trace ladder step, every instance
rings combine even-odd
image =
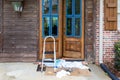
[[[54,51],[45,51],[45,54],[54,54]]]
[[[53,61],[55,60],[51,59],[45,58],[44,61]]]

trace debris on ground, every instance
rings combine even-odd
[[[11,71],[6,73],[6,75],[11,77],[15,77],[15,78],[20,76],[24,71],[25,70],[14,70],[16,71]]]
[[[56,77],[61,78],[65,76],[70,75],[70,72],[63,70],[60,71],[56,73]]]
[[[81,61],[82,62],[78,61],[80,62],[76,61],[69,62],[62,59],[58,59],[57,61],[56,59],[56,67],[59,68],[63,68],[61,67],[66,68],[74,68],[85,69],[89,69],[88,65],[87,67],[88,63],[84,61],[83,62]],[[49,67],[53,67],[53,63],[48,63],[50,62],[44,64]]]
[[[84,61],[66,61],[62,59],[57,59],[56,62],[55,67],[57,68],[55,73],[54,70],[54,63],[52,62],[53,63],[49,62],[45,62],[45,64],[44,64],[46,68],[46,72],[44,69],[45,73],[45,75],[56,75],[56,77],[60,78],[64,76],[69,76],[67,75],[75,76],[86,75],[84,76],[89,75],[90,75],[90,68],[88,67],[88,63]],[[37,70],[38,71],[42,70],[41,69],[41,68],[40,64],[41,66],[41,62],[38,64]],[[40,67],[40,69],[38,69],[39,67]]]

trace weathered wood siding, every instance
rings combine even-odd
[[[16,59],[12,60],[10,57],[11,57],[13,57],[17,59],[19,60],[17,61],[26,60],[27,58],[31,58],[35,60],[36,60],[38,48],[38,29],[39,31],[38,26],[39,28],[38,23],[38,18],[39,20],[38,13],[38,4],[37,0],[24,0],[24,4],[23,13],[22,11],[21,15],[18,13],[14,12],[13,8],[10,2],[5,0],[4,0],[3,11],[3,31],[4,35],[3,48],[3,56],[1,57],[4,57],[9,60],[9,59],[10,58],[11,61],[13,61]]]
[[[2,0],[0,0],[0,55],[2,51]]]
[[[85,57],[87,61],[91,62],[95,62],[94,46],[94,41],[95,43],[94,38],[95,32],[94,34],[95,28],[95,22],[94,24],[95,19],[95,15],[96,11],[95,13],[96,8],[95,10],[96,6],[95,8],[96,2],[95,0],[85,0]]]

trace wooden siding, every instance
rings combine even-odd
[[[2,0],[0,0],[0,55],[2,51]]]
[[[33,1],[35,0],[24,0],[24,5],[23,12],[21,14],[17,13],[14,11],[12,6],[10,2],[5,0],[4,0],[3,13],[4,14],[3,17],[3,31],[4,35],[2,36],[4,36],[3,41],[4,39],[3,44],[3,53],[2,51],[3,55],[0,57],[3,57],[9,60],[13,61],[16,59],[12,60],[11,60],[10,56],[15,56],[13,57],[20,60],[15,60],[17,61],[21,61],[21,60],[23,61],[28,59],[26,58],[35,58],[33,59],[35,60],[37,59],[38,43],[38,18],[39,20],[38,15],[38,4],[37,0]],[[27,60],[31,60],[29,59]],[[5,59],[4,61],[6,61]]]

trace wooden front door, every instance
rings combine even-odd
[[[56,40],[56,46],[57,58],[61,58],[64,57],[69,58],[73,58],[84,59],[84,23],[83,25],[84,21],[83,6],[84,0],[40,0],[40,43],[39,59],[43,58],[42,57],[43,47],[43,42],[45,37],[48,36],[54,36]],[[48,39],[46,45],[46,51],[47,51],[51,52],[53,49],[53,43],[51,39]],[[48,57],[52,57],[52,55],[47,55]]]
[[[39,57],[40,59],[42,58],[43,46],[44,38],[47,36],[54,36],[56,41],[55,40],[56,44],[56,50],[57,58],[59,58],[63,55],[61,54],[62,52],[62,34],[61,36],[62,32],[62,23],[61,25],[62,21],[62,10],[60,6],[62,6],[62,0],[40,0],[40,48],[39,55],[40,53]],[[46,51],[48,52],[52,52],[53,50],[53,46],[54,48],[53,44],[53,40],[49,39],[47,39],[46,44]],[[47,55],[48,57],[52,57],[52,55]]]
[[[65,11],[64,20],[64,35],[63,44],[64,42],[63,47],[63,55],[64,57],[73,58],[84,59],[84,7],[83,3],[84,5],[84,0],[67,0],[63,2],[67,5],[64,5],[65,9],[64,7]]]

